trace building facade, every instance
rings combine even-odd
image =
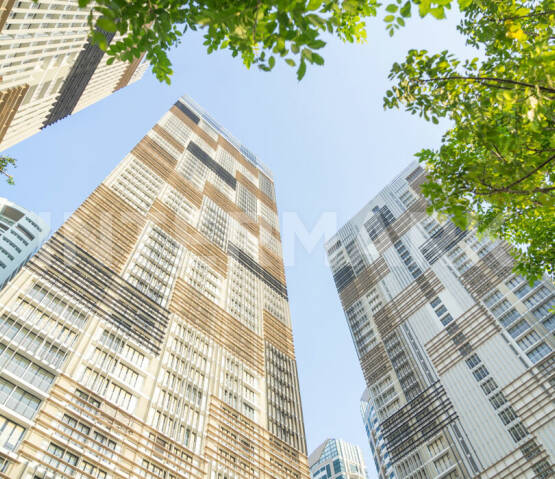
[[[89,41],[88,10],[79,8],[75,0],[45,0],[38,2],[31,0],[0,0],[0,150],[7,148],[36,133],[45,127],[96,102],[142,77],[148,65],[139,60],[132,63],[116,61],[109,66],[103,52]],[[109,40],[118,39],[117,35]]]
[[[327,439],[311,453],[309,457],[309,464],[312,479],[367,479],[367,473],[361,449],[357,446],[340,439]]]
[[[365,398],[374,409],[384,448],[379,447],[393,468],[396,478],[543,478],[552,476],[555,451],[555,408],[553,402],[554,370],[554,323],[555,287],[548,280],[531,285],[511,272],[513,264],[507,244],[477,237],[474,232],[461,231],[450,222],[441,223],[425,213],[426,201],[421,195],[419,187],[425,179],[424,171],[413,163],[372,200],[327,243],[326,248],[336,284],[368,388]]]
[[[48,236],[49,232],[49,227],[41,217],[30,211],[4,198],[0,198],[0,291],[6,284],[13,277],[38,249]]]
[[[395,473],[391,464],[389,453],[387,451],[385,442],[380,425],[377,413],[370,395],[370,390],[366,388],[361,399],[361,414],[364,426],[372,453],[376,471],[379,479],[395,479]]]
[[[17,478],[182,479],[235,479],[268,478],[305,479],[309,477],[305,439],[273,181],[269,173],[248,150],[215,123],[189,99],[180,99],[37,253],[0,294],[0,463],[1,477]]]

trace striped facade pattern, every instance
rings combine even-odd
[[[142,62],[142,58],[130,63],[117,61],[108,66],[106,55],[89,41],[88,9],[79,9],[77,2],[70,0],[48,0],[37,2],[30,0],[0,0],[0,150],[10,147],[36,133],[45,127],[94,103],[141,78],[148,65]]]
[[[183,98],[160,120],[39,251],[0,295],[0,477],[133,479],[152,478],[194,479],[309,478],[304,428],[282,258],[273,180],[234,146],[227,135],[214,129],[191,101]]]
[[[419,190],[426,177],[420,166],[412,164],[371,201],[326,244],[330,264],[367,385],[362,401],[363,416],[380,478],[454,479],[459,478],[544,478],[552,476],[555,451],[555,411],[553,406],[555,357],[554,322],[555,289],[549,280],[539,281],[532,285],[512,273],[513,264],[508,245],[501,242],[493,242],[426,214],[427,203]]]

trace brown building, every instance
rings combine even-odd
[[[87,22],[88,10],[78,8],[77,2],[73,0],[48,0],[36,1],[0,0],[0,150],[7,148],[36,133],[43,128],[104,98],[123,87],[141,78],[149,64],[138,61],[130,63],[116,61],[111,65],[106,64],[107,57],[98,47],[90,43],[88,38],[90,30]]]
[[[183,97],[159,121],[0,294],[0,478],[194,479],[309,478],[305,440],[273,182],[269,173],[251,153],[210,119],[201,109]]]

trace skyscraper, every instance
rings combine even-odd
[[[0,464],[4,477],[135,479],[308,478],[305,438],[273,182],[269,172],[254,155],[189,100],[183,97],[173,106],[28,263],[0,295],[0,369]]]
[[[104,53],[89,41],[88,10],[79,8],[77,2],[72,0],[44,0],[37,2],[30,0],[0,0],[0,151],[32,135],[51,124],[94,103],[142,77],[148,65],[139,60],[132,63],[116,61],[111,65],[107,65]],[[111,34],[110,40],[118,39]]]
[[[365,398],[374,408],[384,447],[379,449],[393,466],[397,478],[542,478],[552,475],[555,452],[555,407],[553,403],[554,321],[555,287],[548,281],[540,281],[531,286],[522,278],[512,273],[513,262],[507,244],[478,237],[474,232],[461,231],[450,222],[441,223],[425,213],[426,203],[418,187],[425,179],[425,172],[413,163],[375,197],[328,242],[326,246],[335,281],[368,388]]]
[[[361,413],[365,429],[373,457],[376,471],[378,474],[379,479],[395,479],[395,474],[386,447],[377,414],[370,395],[370,390],[366,388],[361,399]]]
[[[309,457],[309,463],[312,479],[367,479],[367,474],[362,452],[358,446],[339,439],[327,439],[311,453]]]
[[[48,236],[49,232],[49,228],[45,221],[39,216],[32,212],[4,198],[0,198],[0,290],[4,287],[7,282],[12,278],[41,245]]]

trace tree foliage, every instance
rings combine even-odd
[[[15,167],[16,160],[13,158],[8,156],[2,155],[0,155],[0,173],[7,177],[7,183],[13,185],[14,183],[13,177],[7,173],[7,170],[11,167]]]
[[[146,58],[152,65],[153,71],[159,80],[168,82],[172,73],[171,64],[167,54],[169,49],[180,42],[182,35],[189,30],[204,30],[204,43],[209,53],[221,49],[228,49],[234,57],[240,55],[244,64],[248,67],[255,64],[263,70],[268,71],[274,67],[277,59],[282,58],[289,66],[296,67],[299,80],[304,76],[308,63],[322,65],[325,59],[317,52],[327,43],[321,37],[327,32],[349,42],[362,42],[366,37],[364,18],[376,14],[377,0],[205,0],[201,1],[185,0],[79,0],[79,5],[90,9],[89,21],[94,41],[114,59],[131,61],[146,52]],[[108,43],[104,32],[116,32],[125,36]]]
[[[395,82],[384,98],[384,108],[403,108],[433,123],[438,123],[440,118],[450,120],[452,125],[444,135],[439,149],[424,149],[416,155],[429,172],[428,180],[421,189],[430,202],[429,210],[450,216],[460,228],[477,227],[479,232],[507,240],[512,244],[516,263],[515,271],[533,281],[545,272],[553,276],[555,272],[555,83],[555,50],[553,45],[555,18],[555,4],[553,0],[457,0],[463,18],[457,29],[465,36],[468,45],[479,48],[479,58],[460,59],[447,51],[433,54],[423,50],[410,50],[404,62],[393,64],[389,78]],[[424,4],[440,19],[452,2],[438,0],[431,2],[422,0],[406,4],[419,7],[421,14]]]

